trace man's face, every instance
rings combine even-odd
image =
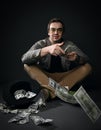
[[[54,43],[62,38],[63,32],[63,27],[61,23],[59,22],[54,22],[50,24],[50,27],[48,33],[50,41]]]

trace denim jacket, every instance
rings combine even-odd
[[[50,69],[51,57],[51,56],[52,55],[48,54],[42,57],[40,56],[40,52],[43,47],[49,46],[51,45],[51,41],[50,43],[49,38],[45,38],[47,39],[43,39],[38,41],[24,54],[23,55],[21,59],[22,61],[22,63],[30,65],[38,65],[42,68],[48,70]],[[83,64],[88,61],[89,57],[88,59],[88,56],[83,53],[73,42],[69,41],[63,41],[64,43],[61,48],[64,50],[66,50],[66,48],[70,47],[69,51],[75,51],[77,53],[78,57],[75,61],[73,61],[76,65],[80,65]],[[71,63],[71,61],[70,61],[64,56],[59,56],[61,57],[61,61],[62,67],[64,71],[68,71],[70,67]]]

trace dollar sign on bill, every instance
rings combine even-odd
[[[75,93],[73,96],[74,96],[77,101],[80,105],[91,120],[94,124],[99,117],[100,117],[101,113],[100,109],[98,107],[93,100],[92,100],[83,87],[82,85]]]

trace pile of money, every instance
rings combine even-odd
[[[37,115],[38,111],[39,113],[39,108],[45,106],[45,102],[44,97],[41,96],[41,93],[40,96],[38,100],[34,103],[29,106],[28,108],[24,109],[16,109],[12,110],[14,109],[9,109],[5,104],[1,103],[0,104],[0,111],[6,113],[10,113],[15,114],[17,115],[13,117],[7,122],[9,123],[24,124],[28,123],[29,121],[30,123],[30,119],[35,125],[40,125],[50,123],[54,120],[52,119],[45,119],[42,117]]]

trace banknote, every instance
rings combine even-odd
[[[91,120],[94,124],[98,118],[99,118],[101,114],[101,110],[99,108],[91,98],[83,87],[84,86],[80,86],[80,88],[76,91],[74,95],[73,95],[82,108]]]
[[[57,85],[57,82],[51,78],[49,78],[49,84],[48,85],[53,88],[56,89]]]
[[[30,118],[32,121],[33,122],[37,125],[45,124],[50,123],[54,120],[52,119],[44,119],[43,117],[36,115],[31,115]]]
[[[65,89],[67,88],[61,86],[61,85],[51,78],[49,78],[49,86],[50,86],[55,89],[55,93],[57,97],[58,97],[62,100],[69,103],[76,104],[77,104],[77,102],[73,95],[70,94],[68,90],[69,89]]]
[[[70,52],[75,51],[75,46],[71,45],[69,45],[65,48],[64,52],[65,50],[65,53],[69,53]]]

